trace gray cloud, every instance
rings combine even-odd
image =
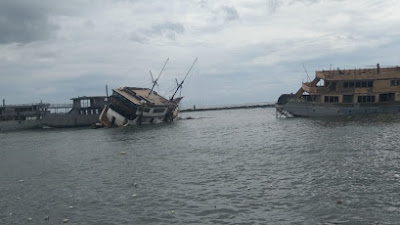
[[[352,68],[379,63],[383,65],[396,65],[399,61],[397,45],[400,33],[396,27],[400,20],[394,9],[400,9],[400,3],[396,1],[370,0],[366,1],[360,0],[349,1],[339,0],[307,0],[195,1],[175,0],[171,1],[155,0],[150,1],[128,0],[71,0],[65,1],[43,0],[0,0],[0,98],[4,98],[13,103],[27,103],[41,100],[54,102],[63,101],[79,95],[104,95],[104,83],[111,88],[125,85],[144,86],[150,81],[148,70],[158,71],[166,57],[171,57],[160,83],[160,89],[170,90],[167,86],[175,84],[174,78],[182,78],[195,57],[199,55],[199,61],[185,83],[183,93],[185,97],[183,104],[196,105],[223,104],[265,101],[275,101],[280,94],[296,91],[302,80],[306,78],[302,64],[306,65],[310,75],[314,69],[327,69],[332,64],[341,68]],[[251,87],[250,91],[242,91],[244,87]]]
[[[154,25],[149,32],[149,33],[153,34],[157,34],[168,38],[172,40],[175,40],[177,34],[183,34],[185,30],[183,25],[179,23],[168,23],[170,22],[167,23]]]
[[[227,21],[231,21],[239,19],[239,14],[235,8],[233,7],[226,6],[222,7],[222,9],[223,13],[224,11],[225,16],[225,20]]]
[[[302,4],[310,5],[315,3],[319,3],[321,1],[319,0],[292,0],[289,4],[289,5],[292,4],[299,2],[304,3]]]
[[[267,6],[268,10],[272,13],[276,12],[276,10],[280,7],[284,5],[288,5],[289,6],[297,3],[301,3],[306,5],[310,5],[314,4],[319,3],[322,1],[320,0],[268,0],[267,2]],[[333,1],[343,1],[341,0],[330,0]]]
[[[170,40],[176,40],[177,34],[182,34],[186,31],[183,25],[184,24],[178,23],[166,22],[168,23],[156,24],[152,26],[148,29],[140,29],[136,32],[132,32],[129,38],[129,40],[140,43],[146,43],[148,42],[150,38],[164,37]]]
[[[275,12],[281,2],[282,1],[276,0],[268,0],[267,5],[270,12]]]
[[[48,39],[58,28],[57,26],[48,21],[48,10],[45,5],[37,2],[27,1],[0,1],[0,44],[15,43],[29,43],[35,41]]]
[[[146,36],[142,34],[136,32],[132,32],[130,35],[129,40],[133,41],[134,42],[140,43],[144,44],[142,43],[146,43],[148,42],[148,38],[146,38]]]

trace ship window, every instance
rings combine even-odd
[[[363,87],[367,87],[367,83],[368,82],[364,81],[362,82],[361,83],[362,88]]]
[[[373,87],[373,82],[371,81],[351,81],[347,82],[344,82],[343,84],[343,88],[355,88],[353,87],[360,88]],[[395,83],[392,82],[392,85],[393,87]],[[399,84],[400,86],[400,83]]]
[[[391,80],[390,84],[392,85],[390,86],[400,86],[400,80]]]
[[[379,101],[382,102],[390,102],[395,100],[395,94],[393,93],[388,93],[386,94],[380,94],[379,97]]]
[[[89,99],[85,99],[80,101],[81,105],[81,108],[84,108],[91,107],[91,103]]]
[[[147,108],[143,111],[146,112],[150,112],[150,108]]]
[[[95,113],[98,114],[99,114],[99,109],[95,109]]]
[[[375,102],[375,96],[358,96],[358,102],[360,103]]]
[[[338,96],[325,96],[325,102],[338,102],[339,100]]]
[[[343,103],[353,103],[353,95],[344,95],[343,98]]]
[[[165,109],[163,108],[157,108],[156,110],[155,108],[153,112],[156,113],[160,113],[165,111]]]

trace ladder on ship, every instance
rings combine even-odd
[[[293,116],[288,112],[279,106],[276,105],[276,118],[282,118],[280,117],[284,116],[288,118]]]

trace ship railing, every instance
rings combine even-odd
[[[5,107],[7,108],[18,107],[22,107],[37,106],[48,106],[51,104],[47,103],[33,103],[29,104],[6,104]],[[0,105],[0,108],[4,108],[4,106],[2,105]]]
[[[325,93],[329,92],[329,88],[328,87],[320,86],[311,86],[311,83],[303,83],[302,85],[302,89],[307,92],[310,93]]]
[[[64,108],[72,108],[73,106],[73,104],[49,104],[51,105],[47,108],[51,109]]]

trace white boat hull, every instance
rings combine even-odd
[[[160,113],[156,113],[152,112],[155,110],[151,110],[148,112],[138,112],[136,117],[134,120],[130,120],[111,108],[106,106],[101,113],[99,119],[105,126],[110,127],[119,127],[133,125],[144,124],[155,123],[159,123],[164,122],[164,120],[167,110],[164,111]],[[176,111],[174,115],[175,116],[178,112]]]

